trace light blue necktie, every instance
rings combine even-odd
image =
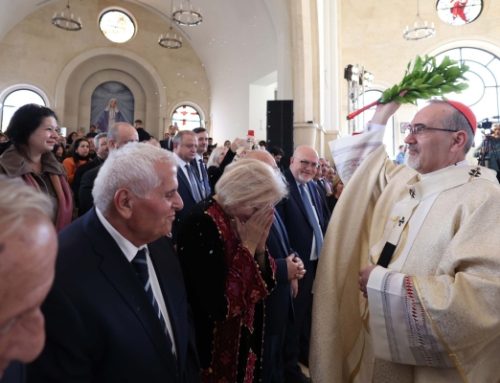
[[[307,194],[307,190],[305,190],[306,186],[305,184],[300,184],[299,189],[304,207],[306,211],[308,220],[313,229],[314,239],[315,237],[316,254],[319,259],[321,250],[323,243],[323,237],[321,229],[319,224],[318,219],[313,210],[314,208],[308,195]]]
[[[199,188],[199,182],[196,177],[190,164],[185,164],[189,178],[191,189],[193,196],[193,197],[197,203],[201,201],[202,197]]]
[[[199,165],[201,177],[201,182],[203,187],[204,197],[205,198],[206,198],[210,195],[211,191],[211,190],[210,186],[208,182],[208,176],[206,168],[204,163],[202,159],[199,159]]]

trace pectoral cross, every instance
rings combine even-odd
[[[415,190],[413,187],[409,189],[409,193],[411,198],[413,199],[415,198],[415,194],[416,194]]]

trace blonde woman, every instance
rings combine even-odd
[[[199,204],[185,221],[178,234],[177,245],[183,269],[190,302],[194,315],[198,352],[202,368],[202,382],[257,382],[261,376],[261,357],[264,322],[263,302],[275,284],[274,272],[275,264],[267,252],[265,245],[273,219],[274,205],[286,195],[287,190],[283,180],[270,166],[253,159],[243,159],[228,166],[215,187],[215,195]]]

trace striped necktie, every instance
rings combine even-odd
[[[147,296],[148,300],[151,304],[156,315],[159,318],[162,329],[166,336],[167,340],[167,344],[173,355],[175,356],[175,352],[173,346],[172,340],[167,327],[166,323],[159,306],[154,296],[149,275],[146,257],[146,252],[145,248],[141,248],[137,253],[131,263],[142,285]]]

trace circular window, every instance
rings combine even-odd
[[[436,8],[439,18],[446,23],[455,26],[461,26],[475,21],[481,14],[483,7],[483,0],[438,0],[436,4]]]
[[[136,29],[136,24],[131,15],[124,11],[119,9],[109,9],[102,12],[99,19],[99,25],[102,32],[107,39],[115,43],[124,43],[130,40],[135,35]]]

